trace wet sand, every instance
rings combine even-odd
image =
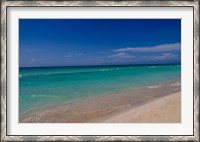
[[[177,84],[167,84],[160,86],[155,86],[143,88],[136,89],[132,89],[121,92],[114,94],[89,98],[84,100],[78,101],[73,103],[55,107],[50,107],[45,109],[37,110],[31,112],[20,117],[19,120],[20,123],[100,123],[113,123],[117,122],[122,123],[139,123],[141,122],[146,123],[167,122],[165,123],[181,122],[180,113],[181,115],[181,107],[180,109],[181,100],[180,92],[181,88],[179,83]]]

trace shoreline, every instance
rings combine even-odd
[[[135,111],[144,112],[144,109],[138,111],[139,108],[149,104],[153,105],[157,101],[164,102],[161,100],[165,98],[174,95],[170,95],[178,92],[180,93],[181,88],[179,83],[177,84],[167,84],[155,87],[149,87],[129,90],[122,92],[109,95],[93,97],[73,103],[55,107],[51,107],[44,109],[31,112],[20,117],[19,120],[20,123],[93,123],[97,122],[108,123],[115,123],[115,121],[121,123],[133,123],[138,121],[128,121],[128,117],[131,117],[130,112]],[[180,101],[180,97],[177,97],[176,101]],[[126,115],[126,118],[122,119],[122,115]],[[158,122],[163,122],[161,121],[158,120]],[[146,121],[143,120],[145,124]],[[171,119],[169,122],[171,123]],[[118,119],[121,118],[122,120]],[[129,111],[129,116],[128,114]]]

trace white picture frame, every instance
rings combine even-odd
[[[197,1],[191,2],[186,2],[182,1],[178,2],[172,1],[152,1],[148,2],[142,1],[123,1],[119,2],[115,1],[64,1],[60,2],[52,1],[3,1],[1,4],[1,59],[1,107],[1,140],[8,141],[17,140],[21,140],[25,141],[30,140],[38,141],[45,140],[52,141],[57,140],[76,141],[74,140],[85,141],[89,140],[96,141],[112,141],[116,140],[133,141],[161,141],[163,140],[168,141],[199,140],[199,122],[198,118],[199,110],[199,64],[198,60],[199,56],[199,30],[198,32],[199,22],[198,11],[199,9]],[[22,18],[56,18],[54,17],[63,18],[80,18],[81,7],[85,9],[83,13],[82,17],[87,17],[88,13],[91,13],[90,8],[94,11],[98,8],[98,12],[90,15],[88,18],[102,18],[102,12],[104,12],[103,17],[108,16],[119,18],[120,13],[123,17],[125,14],[128,18],[160,18],[165,15],[163,18],[186,18],[188,14],[193,16],[186,19],[189,23],[183,23],[188,25],[192,24],[187,32],[185,26],[182,27],[185,33],[189,33],[189,35],[194,35],[190,39],[182,38],[182,45],[185,55],[181,60],[185,62],[190,61],[184,70],[188,69],[186,79],[188,76],[190,83],[192,80],[193,84],[189,86],[183,82],[182,86],[187,87],[185,94],[191,94],[189,98],[185,95],[185,99],[189,101],[188,105],[193,108],[193,112],[183,113],[182,124],[141,124],[132,128],[132,124],[120,124],[120,126],[109,124],[91,124],[85,127],[83,124],[75,125],[75,126],[67,124],[55,124],[51,125],[45,124],[22,124],[18,123],[18,114],[15,115],[16,110],[13,109],[18,105],[17,101],[17,97],[11,96],[18,91],[8,86],[16,86],[15,76],[19,73],[14,71],[18,66],[18,60],[14,60],[18,57],[18,51],[17,51],[11,47],[19,45],[18,44],[17,40],[13,40],[19,31],[16,27],[18,26],[17,19]],[[161,9],[164,14],[157,17],[153,17],[153,14],[157,13],[156,9]],[[71,14],[66,17],[66,13],[62,14],[64,10],[72,9]],[[138,12],[137,17],[132,17],[131,11],[132,9]],[[189,46],[193,43],[193,50],[187,49],[183,46]],[[117,12],[119,7],[124,8],[124,15],[122,11]],[[170,135],[167,130],[173,131],[173,128],[176,133]],[[145,128],[150,127],[152,131],[145,132]],[[152,13],[148,12],[149,8],[153,8]],[[189,106],[182,105],[182,109],[186,108]],[[161,127],[165,127],[166,129],[160,130]],[[61,127],[67,127],[67,129],[62,129]],[[157,131],[152,130],[154,126]],[[111,132],[111,126],[113,128],[113,132]],[[76,14],[78,9],[80,13]],[[102,8],[107,8],[104,10],[100,9]],[[180,13],[181,17],[177,17]],[[75,129],[78,125],[79,129]],[[84,132],[81,135],[80,131]],[[41,10],[46,8],[48,10]],[[184,10],[179,11],[181,8]],[[188,9],[192,9],[192,12]],[[103,133],[99,133],[100,130]],[[178,133],[182,131],[183,133]]]

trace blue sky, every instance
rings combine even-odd
[[[55,66],[69,66],[92,65],[107,65],[130,64],[176,64],[181,62],[181,19],[113,19],[19,19],[19,63],[20,67],[32,67]]]

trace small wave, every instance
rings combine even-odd
[[[148,88],[158,88],[162,86],[160,85],[156,86],[148,86]]]
[[[42,73],[28,74],[24,74],[23,77],[37,76],[43,76],[56,75],[69,74],[74,74],[83,73],[87,73],[85,72],[55,72],[53,73]]]
[[[101,72],[102,72],[113,71],[109,69],[104,69],[102,70],[98,70]],[[94,72],[96,72],[95,70]],[[97,72],[98,72],[99,71],[97,71]]]
[[[47,73],[41,73],[29,74],[25,74],[22,76],[22,75],[19,77],[24,77],[35,76],[41,76],[56,75],[69,74],[73,74],[86,73],[99,72],[103,72],[112,71],[115,69],[102,69],[104,70],[99,70],[85,71],[71,72],[61,72]]]
[[[24,77],[37,76],[41,76],[56,75],[69,74],[73,74],[86,73],[101,72],[106,72],[120,70],[124,69],[122,68],[115,68],[109,69],[105,68],[105,69],[92,70],[88,70],[84,71],[85,70],[81,71],[73,71],[69,72],[71,71],[67,72],[55,72],[41,73],[35,73],[27,74],[19,75],[19,77]],[[131,68],[132,70],[132,67]]]
[[[150,66],[150,68],[156,68],[156,66]]]
[[[180,83],[175,83],[173,84],[169,85],[171,86],[178,86],[182,84]]]
[[[121,68],[116,68],[112,69],[108,69],[98,70],[96,71],[106,71],[104,72],[109,71],[122,70]]]
[[[59,98],[57,96],[51,95],[31,95],[31,97],[36,98],[48,98],[46,97],[51,98]]]

